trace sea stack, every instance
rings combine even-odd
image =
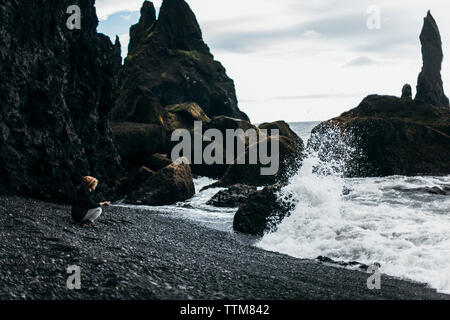
[[[234,82],[227,75],[223,66],[215,60],[208,47],[203,40],[201,29],[194,14],[187,3],[183,0],[164,0],[157,21],[154,6],[151,2],[145,1],[141,10],[141,20],[131,28],[129,52],[121,73],[121,89],[112,114],[113,121],[125,121],[164,124],[166,106],[190,102],[197,103],[210,118],[221,115],[235,118],[248,120],[247,115],[239,110],[236,96]]]
[[[428,13],[424,20],[424,25],[420,36],[420,40],[422,45],[423,67],[418,79],[416,100],[438,106],[449,106],[449,100],[446,96],[443,89],[443,84],[441,76],[441,70],[443,58],[442,44],[439,29],[429,10]]]

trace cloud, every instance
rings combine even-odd
[[[278,96],[266,98],[256,99],[244,99],[239,102],[248,103],[266,102],[275,101],[286,101],[307,100],[311,100],[329,98],[345,98],[352,97],[356,94],[352,93],[344,93],[340,94],[310,94],[290,96]]]
[[[99,20],[103,21],[108,19],[109,16],[119,12],[130,12],[139,11],[142,5],[143,0],[129,0],[125,1],[121,0],[97,0],[96,5],[97,13]]]
[[[350,61],[343,66],[345,67],[349,67],[364,66],[373,65],[378,63],[374,60],[366,56],[360,56]]]
[[[132,19],[132,15],[122,15],[121,18],[127,21],[130,21]]]

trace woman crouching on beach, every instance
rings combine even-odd
[[[111,205],[109,201],[99,203],[92,200],[91,193],[96,190],[99,182],[96,178],[88,176],[84,176],[81,183],[77,191],[77,195],[76,200],[72,208],[72,217],[76,223],[82,224],[86,226],[90,226],[95,220],[99,218],[102,213],[102,207]]]

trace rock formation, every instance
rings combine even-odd
[[[412,99],[412,89],[411,85],[407,84],[405,84],[402,89],[402,93],[401,98]]]
[[[409,176],[418,175],[443,175],[450,174],[450,109],[446,107],[438,107],[418,101],[389,96],[372,95],[365,98],[358,107],[335,118],[321,124],[314,129],[308,147],[317,150],[323,161],[329,162],[346,158],[350,161],[345,164],[343,174],[347,176],[359,177],[376,176],[403,175]],[[346,157],[341,156],[347,151],[331,148],[328,143],[335,145],[349,146],[351,154]],[[335,138],[329,141],[329,131],[339,131]]]
[[[18,194],[47,200],[68,202],[73,198],[75,187],[82,175],[96,176],[100,181],[99,192],[110,195],[117,187],[116,177],[121,174],[122,170],[112,139],[112,135],[108,120],[114,102],[113,93],[115,89],[114,70],[118,60],[117,51],[107,36],[96,33],[98,23],[93,0],[80,0],[76,1],[82,12],[81,29],[69,30],[66,25],[69,15],[65,13],[73,1],[63,0],[37,0],[33,1],[3,0],[0,9],[0,181],[1,189]]]
[[[442,44],[439,29],[429,10],[428,13],[424,20],[424,25],[420,36],[420,40],[422,45],[423,67],[418,79],[416,100],[431,104],[437,106],[449,106],[449,100],[445,95],[443,88],[443,84],[441,76],[441,69],[443,58]]]
[[[164,168],[148,179],[142,184],[125,199],[125,202],[129,204],[142,205],[157,206],[170,205],[190,199],[191,197],[195,195],[195,188],[191,172],[189,165],[183,163],[182,159],[179,160]]]
[[[241,205],[234,218],[233,225],[234,230],[244,233],[259,236],[263,236],[265,232],[274,231],[279,223],[287,216],[288,216],[295,207],[296,203],[290,194],[282,195],[282,189],[285,185],[274,185],[263,189],[263,190],[252,193],[245,202]]]
[[[153,124],[132,123],[124,122],[119,123],[111,123],[114,141],[124,167],[128,169],[145,165],[144,160],[145,159],[156,153],[162,153],[166,152],[168,143],[167,140],[166,132],[162,126]]]
[[[408,84],[403,87],[401,98],[391,96],[371,95],[365,98],[358,107],[342,114],[341,116],[322,123],[314,129],[308,147],[318,152],[322,162],[334,163],[339,174],[356,177],[400,175],[412,176],[417,175],[450,175],[450,113],[449,102],[444,93],[440,74],[443,57],[441,40],[438,27],[430,12],[428,12],[420,38],[422,45],[423,67],[418,79],[416,99],[411,100],[411,89]]]
[[[272,129],[273,130],[279,130],[279,134],[280,136],[284,136],[291,139],[294,143],[294,147],[297,149],[303,149],[304,144],[302,140],[290,127],[285,121],[274,121],[276,122],[268,123],[264,123],[259,125],[258,128],[262,130],[267,130],[268,134],[270,134]]]
[[[260,140],[257,144],[258,151],[260,149],[262,143],[267,144],[269,151],[272,143],[276,140],[278,140],[279,146],[279,171],[274,175],[261,175],[261,168],[269,167],[261,164],[261,160],[258,156],[258,164],[249,164],[249,153],[250,147],[246,149],[245,154],[239,156],[239,158],[246,158],[246,164],[239,164],[237,159],[234,164],[229,166],[225,173],[215,185],[216,186],[230,186],[239,183],[241,183],[253,186],[266,186],[278,183],[285,183],[296,173],[301,166],[302,160],[303,145],[300,147],[296,144],[294,140],[284,136],[270,136]]]
[[[208,122],[211,120],[204,112],[198,104],[194,103],[183,103],[185,104],[180,104],[168,106],[164,109],[167,111],[165,124],[167,132],[172,132],[177,129],[185,129],[192,130],[194,127],[194,122],[197,121]]]
[[[153,4],[146,1],[141,10],[141,18],[138,24],[131,28],[130,37],[129,53],[121,74],[121,89],[112,116],[114,121],[123,121],[153,123],[164,125],[165,111],[163,107],[170,105],[188,102],[195,102],[202,108],[209,117],[223,115],[243,119],[249,118],[239,110],[233,81],[226,75],[226,71],[220,63],[214,60],[207,45],[203,42],[201,30],[194,14],[184,0],[164,0],[157,21]]]
[[[118,193],[120,195],[126,196],[134,191],[147,180],[153,176],[155,172],[146,167],[141,167],[134,169],[130,170],[124,177],[124,178],[120,185]]]
[[[255,187],[239,184],[232,186],[226,190],[220,191],[211,198],[206,204],[217,207],[231,208],[238,207],[245,202],[251,193],[257,191],[257,188]]]

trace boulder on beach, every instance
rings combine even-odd
[[[278,224],[295,208],[296,204],[293,198],[290,194],[283,194],[282,188],[286,185],[274,185],[264,188],[263,190],[252,193],[247,199],[239,208],[234,218],[233,225],[234,230],[244,233],[262,237],[266,232],[275,230]]]
[[[287,123],[283,121],[262,124],[259,128],[246,121],[222,116],[213,118],[211,121],[205,124],[205,129],[218,129],[225,137],[227,129],[231,129],[236,130],[240,129],[245,132],[250,129],[254,129],[258,136],[258,143],[250,145],[248,137],[242,136],[235,141],[245,144],[245,152],[239,155],[236,146],[234,150],[223,150],[225,159],[228,151],[234,157],[233,164],[216,166],[199,165],[193,166],[195,172],[201,175],[206,175],[212,178],[220,178],[218,182],[209,187],[229,187],[239,183],[256,186],[270,185],[286,181],[300,169],[303,150],[304,148],[302,139],[296,133],[292,131]],[[262,145],[266,145],[270,157],[271,144],[274,138],[279,145],[279,157],[272,158],[279,163],[279,170],[274,174],[262,175],[261,169],[269,166],[261,163],[261,158],[258,154],[258,164],[250,164],[250,151],[254,148],[258,153]],[[272,129],[279,129],[279,136],[267,136],[261,132],[261,129],[266,130],[269,135]],[[244,159],[246,164],[239,164]]]
[[[146,167],[142,167],[133,169],[126,173],[126,174],[122,179],[119,189],[119,195],[127,195],[134,191],[137,188],[148,179],[153,176],[155,172]]]
[[[304,147],[302,139],[295,133],[285,121],[274,121],[276,122],[268,123],[264,123],[258,126],[258,128],[263,130],[267,130],[269,136],[272,135],[270,130],[279,130],[279,134],[280,136],[284,136],[289,138],[293,141],[295,142],[296,146],[299,150],[304,148],[302,147]]]
[[[225,190],[220,191],[211,198],[206,204],[217,207],[231,208],[238,207],[244,202],[246,201],[250,194],[256,191],[256,187],[239,184],[237,184]]]
[[[204,130],[213,129],[217,129],[225,136],[227,130],[235,130],[242,129],[244,132],[250,129],[254,129],[258,131],[256,126],[252,124],[247,120],[239,119],[226,116],[215,116],[209,121],[204,124]]]
[[[248,140],[245,136],[245,132],[250,129],[254,129],[256,133],[259,132],[258,128],[250,123],[249,121],[223,116],[218,116],[202,123],[202,129],[197,132],[192,129],[190,130],[191,136],[191,145],[194,146],[196,142],[194,141],[200,141],[202,153],[207,147],[211,145],[212,141],[204,141],[204,134],[209,130],[218,130],[223,137],[223,144],[216,143],[214,146],[222,155],[222,163],[208,164],[204,162],[196,164],[194,162],[194,148],[192,148],[191,158],[193,163],[192,163],[191,167],[194,174],[211,178],[216,179],[220,178],[226,171],[229,165],[226,160],[227,152],[234,152],[233,160],[236,157],[237,151],[235,146],[234,150],[227,150],[226,141],[227,130],[237,130],[241,129],[244,134],[236,136],[235,141],[248,145]],[[172,142],[172,148],[179,143],[177,142]]]
[[[298,170],[301,166],[302,160],[303,144],[300,145],[290,138],[283,136],[271,136],[261,138],[257,143],[246,148],[245,153],[235,160],[235,164],[230,165],[219,181],[212,185],[214,187],[226,187],[240,183],[255,186],[265,186],[287,182]],[[272,164],[268,165],[261,162],[261,158],[258,154],[258,159],[257,164],[250,164],[250,156],[251,150],[260,150],[265,144],[270,155],[272,143],[278,143],[279,147],[279,153],[272,158]],[[278,168],[275,173],[264,174],[261,169],[270,167],[272,165]],[[244,160],[245,164],[239,164],[240,159]]]
[[[141,10],[141,18],[138,23],[132,27],[130,34],[129,52],[121,72],[121,87],[118,99],[113,110],[112,116],[114,121],[129,121],[136,122],[153,121],[163,119],[165,111],[162,107],[188,102],[194,102],[201,106],[207,115],[211,117],[222,115],[243,119],[248,119],[246,114],[239,110],[235,90],[234,82],[227,76],[225,68],[215,60],[208,47],[203,40],[202,32],[195,16],[187,3],[183,0],[163,0],[157,20],[154,5],[146,0]]]
[[[192,198],[195,194],[195,188],[191,172],[190,166],[185,163],[188,159],[180,159],[158,172],[143,183],[125,199],[125,203],[129,204],[140,205],[156,206],[171,205]]]
[[[111,123],[114,142],[121,157],[124,166],[130,168],[145,165],[145,157],[157,153],[165,153],[167,146],[166,130],[161,126],[156,124],[149,124],[125,122],[121,122],[119,123]]]
[[[148,156],[146,156],[141,160],[145,163],[146,167],[147,167],[153,171],[157,172],[162,169],[172,164],[172,160],[168,158],[168,156],[164,154],[155,153],[157,154],[152,154]]]

